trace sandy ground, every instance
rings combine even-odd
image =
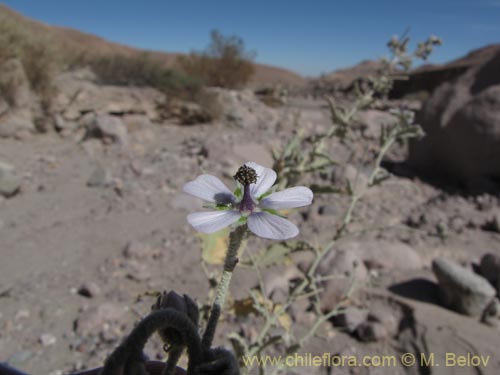
[[[58,374],[99,365],[139,318],[147,313],[153,300],[143,294],[149,291],[172,289],[204,302],[208,290],[207,279],[200,265],[200,241],[185,219],[186,214],[201,207],[201,203],[182,194],[182,184],[204,172],[227,178],[245,161],[253,160],[270,166],[271,160],[268,149],[290,136],[292,124],[257,131],[214,124],[185,127],[169,124],[138,130],[129,135],[129,146],[103,145],[98,139],[79,143],[70,137],[62,140],[57,134],[42,134],[18,140],[0,138],[0,159],[13,165],[22,179],[22,191],[14,197],[0,200],[0,359],[32,374]],[[446,191],[415,178],[394,177],[381,188],[373,189],[356,210],[357,226],[378,226],[384,229],[357,236],[346,242],[373,243],[370,251],[377,252],[377,244],[406,244],[417,254],[421,264],[413,269],[404,268],[405,259],[380,267],[368,295],[401,319],[397,334],[378,343],[361,343],[347,334],[332,330],[326,337],[314,338],[306,349],[314,353],[328,352],[347,354],[435,353],[437,361],[441,363],[447,352],[474,353],[492,358],[487,367],[457,366],[392,368],[374,367],[323,369],[298,369],[296,373],[411,374],[497,374],[500,369],[498,328],[493,328],[439,306],[430,261],[438,255],[470,264],[488,251],[500,254],[500,234],[480,229],[500,207],[498,197],[491,196],[467,197]],[[301,238],[327,239],[346,203],[334,196],[318,197],[305,214],[294,213],[291,219],[301,224]],[[312,129],[328,125],[328,113],[317,103],[300,101],[280,110],[284,119],[293,111],[301,111],[304,126]],[[255,278],[246,271],[238,269],[232,291],[235,296],[243,295]],[[109,174],[105,186],[89,187],[87,181],[99,166]],[[450,230],[445,238],[436,234],[436,225],[444,220]],[[162,357],[160,342],[150,344],[150,357]],[[137,251],[131,255],[124,252],[131,240]],[[83,287],[90,290],[91,298],[83,296],[78,291]],[[408,225],[423,215],[427,219],[417,225]],[[223,331],[234,329],[237,323],[227,323]],[[258,240],[250,246],[262,247],[267,241]],[[223,337],[218,337],[218,344],[227,344]]]

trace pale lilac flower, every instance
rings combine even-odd
[[[308,187],[300,186],[286,189],[279,192],[274,192],[275,188],[272,188],[277,176],[273,170],[252,162],[246,162],[234,177],[237,182],[237,189],[233,192],[220,180],[214,176],[206,174],[200,176],[184,185],[183,191],[194,196],[210,202],[217,211],[191,213],[187,218],[188,222],[197,230],[203,233],[213,233],[236,223],[240,224],[246,223],[250,231],[263,238],[281,240],[288,239],[296,236],[299,232],[297,226],[280,215],[279,210],[301,207],[311,204],[313,197],[313,193]]]

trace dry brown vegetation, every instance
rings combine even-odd
[[[254,54],[246,51],[243,40],[236,36],[224,36],[219,32],[215,30],[211,34],[211,42],[206,50],[202,52],[193,52],[189,55],[185,56],[179,56],[178,62],[184,72],[191,76],[199,77],[206,85],[227,88],[240,88],[249,82],[255,71],[255,67],[252,61]]]
[[[6,13],[0,11],[0,64],[11,58],[16,57],[20,59],[32,88],[36,92],[43,98],[48,98],[52,91],[51,83],[56,64],[56,54],[48,36],[35,33],[30,29],[18,23]],[[3,97],[9,102],[10,92],[14,87],[1,86],[0,89]]]

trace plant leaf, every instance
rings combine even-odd
[[[229,229],[227,228],[222,230],[215,233],[209,234],[200,234],[202,241],[202,257],[205,262],[212,265],[220,265],[224,263],[225,254],[227,250],[229,234]]]

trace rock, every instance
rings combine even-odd
[[[436,89],[417,116],[416,120],[424,129],[426,136],[420,140],[411,140],[408,163],[415,169],[423,173],[448,177],[472,186],[477,185],[477,181],[496,178],[500,177],[500,165],[497,161],[500,157],[500,49],[492,57],[478,65],[471,68],[456,80],[444,83]],[[486,183],[480,183],[479,188],[492,188]]]
[[[368,82],[370,77],[377,75],[383,69],[383,65],[380,61],[364,60],[358,64],[344,69],[339,69],[329,74],[323,76],[314,84],[316,85],[315,90],[317,95],[323,95],[327,92],[330,93],[333,91],[349,92],[354,90],[356,85],[364,82]]]
[[[210,152],[205,144],[207,140],[195,138],[188,138],[182,142],[182,154],[191,157],[197,157],[208,158]],[[227,151],[226,153],[225,155],[227,155]]]
[[[83,115],[90,112],[101,114],[105,114],[121,116],[132,115],[144,115],[151,121],[160,121],[160,116],[158,112],[158,107],[163,105],[166,99],[164,94],[152,88],[144,87],[111,86],[97,84],[97,79],[93,73],[87,69],[65,72],[57,76],[54,81],[57,90],[57,94],[53,100],[53,110],[62,115],[65,120],[77,121]]]
[[[113,178],[110,171],[101,165],[97,165],[89,178],[87,182],[87,187],[106,187],[111,186],[113,182]]]
[[[269,107],[260,101],[256,95],[250,90],[244,90],[238,91],[232,90],[218,89],[213,89],[209,90],[215,94],[222,106],[223,118],[228,122],[239,127],[253,129],[270,129],[274,128],[278,121],[278,116],[276,110]]]
[[[25,133],[30,133],[35,131],[35,127],[33,117],[29,109],[12,109],[4,116],[0,118],[0,136],[5,138],[10,137],[16,137],[21,136]]]
[[[337,204],[333,203],[328,203],[330,204],[321,205],[318,209],[318,213],[319,215],[332,216],[336,216],[340,215],[341,211],[341,207]]]
[[[128,242],[123,251],[123,257],[130,259],[144,259],[148,257],[153,253],[153,249],[147,244],[137,241]]]
[[[433,260],[432,267],[433,271],[438,280],[440,292],[440,298],[443,304],[451,309],[463,314],[476,317],[480,317],[496,295],[496,291],[485,278],[476,274],[452,261],[441,258]]]
[[[93,137],[103,139],[101,140],[117,143],[123,146],[127,145],[127,128],[120,118],[116,116],[103,114],[94,116],[93,120],[87,119],[87,133],[85,138]]]
[[[169,105],[168,113],[170,117],[176,119],[180,124],[185,125],[189,125],[205,123],[212,121],[212,117],[209,112],[198,104],[179,100],[172,100]]]
[[[371,307],[366,321],[372,322],[376,322],[382,324],[388,334],[391,335],[397,334],[399,326],[399,320],[394,316],[394,312],[392,310],[389,306],[378,306],[374,307]]]
[[[55,344],[57,341],[56,337],[54,335],[47,333],[40,335],[39,342],[45,347],[50,346]]]
[[[357,327],[366,321],[368,317],[368,310],[356,307],[350,307],[345,310],[334,316],[332,320],[335,326],[345,330],[349,333],[352,333],[356,331]]]
[[[100,287],[95,283],[91,281],[90,282],[86,282],[84,283],[78,288],[77,293],[83,297],[92,298],[99,295],[101,291]]]
[[[500,233],[500,212],[499,212],[495,214],[492,221],[492,228],[495,232]]]
[[[369,269],[402,270],[412,270],[422,268],[422,262],[419,254],[411,247],[403,243],[398,242],[394,243],[382,241],[361,241],[357,242],[339,243],[339,249],[356,255],[364,264]]]
[[[356,330],[357,337],[364,342],[374,342],[383,340],[388,339],[389,335],[386,329],[383,324],[378,322],[368,321],[359,325]]]
[[[6,163],[0,162],[0,196],[9,197],[13,196],[19,192],[21,186],[21,182],[20,178],[16,175],[14,167]]]
[[[151,121],[150,120],[147,115],[141,114],[127,114],[123,116],[122,115],[122,120],[124,123],[129,133],[151,127],[152,125]]]
[[[324,258],[324,260],[318,268],[318,272],[323,276],[333,275],[349,277],[353,277],[357,280],[364,281],[368,274],[366,269],[362,261],[358,255],[353,252],[346,251],[342,249],[338,249],[340,250],[334,251]]]
[[[146,263],[140,262],[136,260],[129,260],[123,265],[126,270],[126,277],[133,281],[142,282],[151,279],[151,273]]]
[[[500,302],[498,298],[494,298],[492,302],[488,305],[483,314],[481,317],[481,322],[485,324],[493,327],[500,328]]]
[[[470,69],[483,64],[494,56],[494,54],[500,50],[499,44],[491,44],[484,47],[479,48],[468,53],[464,56],[444,64],[425,64],[418,68],[408,72],[406,79],[402,80],[395,80],[394,84],[389,96],[391,98],[396,98],[412,96],[415,97],[424,97],[432,92],[443,83],[455,80]]]
[[[467,221],[461,216],[455,216],[451,218],[450,219],[448,225],[449,229],[457,233],[461,233],[465,229],[467,225]]]
[[[28,319],[31,315],[30,311],[25,309],[21,309],[20,311],[19,309],[15,316],[15,320]]]
[[[58,113],[57,113],[53,115],[53,119],[52,119],[55,130],[59,133],[64,136],[67,136],[73,133],[78,129],[79,125],[76,121],[69,120],[65,119]]]
[[[283,106],[287,104],[287,98],[288,94],[287,90],[279,87],[269,87],[254,91],[256,95],[261,102],[270,107],[274,108]]]
[[[496,286],[499,280],[500,270],[500,256],[490,253],[486,253],[481,259],[479,267],[479,271],[481,275],[489,281],[492,285]]]
[[[326,257],[318,269],[319,274],[326,276],[336,276],[327,282],[321,295],[321,306],[324,311],[330,311],[337,307],[338,303],[345,298],[354,284],[358,286],[367,280],[368,272],[361,259],[354,253],[338,250]]]

